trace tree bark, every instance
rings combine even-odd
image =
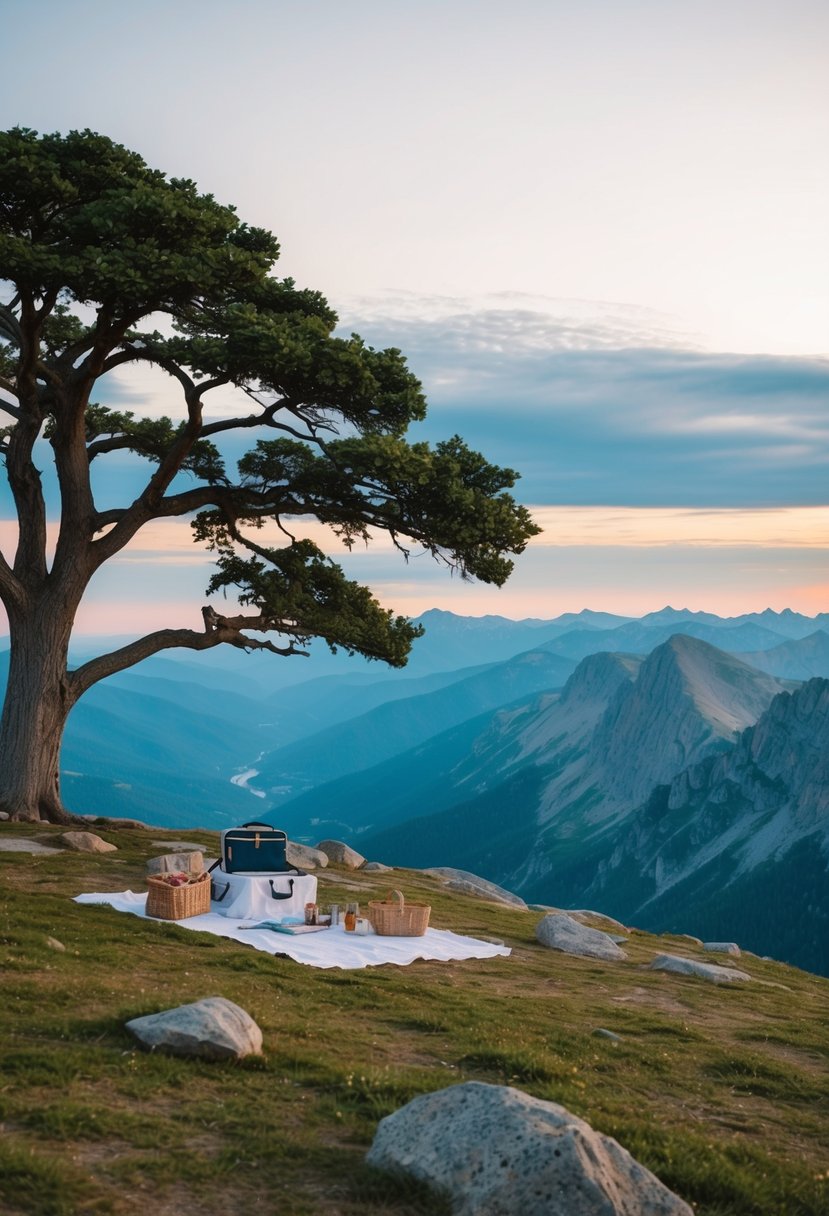
[[[67,656],[72,620],[60,620],[47,600],[30,614],[10,614],[10,657],[8,683],[0,726],[0,806],[13,820],[36,821],[42,818],[60,824],[79,822],[62,805],[60,790],[60,749],[65,724],[74,700],[67,681]]]

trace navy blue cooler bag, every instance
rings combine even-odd
[[[211,869],[220,866],[222,871],[229,874],[279,874],[283,873],[304,874],[302,870],[288,862],[286,854],[287,846],[287,834],[265,823],[251,822],[237,828],[227,829],[221,832],[221,856]]]

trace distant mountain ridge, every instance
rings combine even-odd
[[[262,818],[313,844],[323,834],[349,840],[378,859],[405,865],[449,865],[474,871],[543,904],[604,907],[624,919],[631,907],[644,927],[677,926],[715,938],[728,930],[728,916],[746,927],[745,943],[820,971],[824,956],[813,934],[807,955],[795,957],[791,925],[821,929],[829,881],[825,827],[827,787],[821,682],[829,676],[829,612],[813,617],[769,610],[728,619],[669,607],[638,619],[586,611],[545,621],[460,617],[436,610],[421,617],[428,634],[416,644],[410,667],[400,673],[317,648],[309,660],[231,653],[217,657],[170,652],[104,682],[83,698],[70,717],[62,760],[63,796],[76,812],[135,817],[160,826],[218,828]],[[103,639],[85,641],[75,659],[109,648]],[[8,656],[0,647],[0,684]]]
[[[267,755],[262,760],[257,780],[275,797],[285,789],[297,794],[324,781],[362,769],[402,752],[436,734],[524,694],[562,685],[573,669],[573,662],[544,652],[531,651],[485,669],[438,690],[406,699],[386,702],[364,714]]]

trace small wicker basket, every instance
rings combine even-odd
[[[210,883],[208,875],[205,871],[195,880],[186,884],[173,887],[159,878],[151,876],[147,878],[148,892],[146,904],[146,914],[151,917],[170,920],[179,920],[210,912]]]
[[[406,904],[402,891],[390,890],[387,901],[368,901],[368,918],[378,935],[407,937],[422,936],[428,927],[431,910],[430,905]],[[396,902],[391,898],[397,896]]]

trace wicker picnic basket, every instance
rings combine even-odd
[[[146,914],[152,917],[170,920],[178,920],[210,912],[210,880],[206,871],[193,881],[179,886],[172,886],[157,877],[147,877],[148,893],[146,907]]]
[[[423,935],[428,927],[431,909],[430,905],[407,904],[401,891],[390,890],[386,901],[368,901],[368,918],[378,935],[413,937]],[[396,902],[392,897],[397,896]]]

